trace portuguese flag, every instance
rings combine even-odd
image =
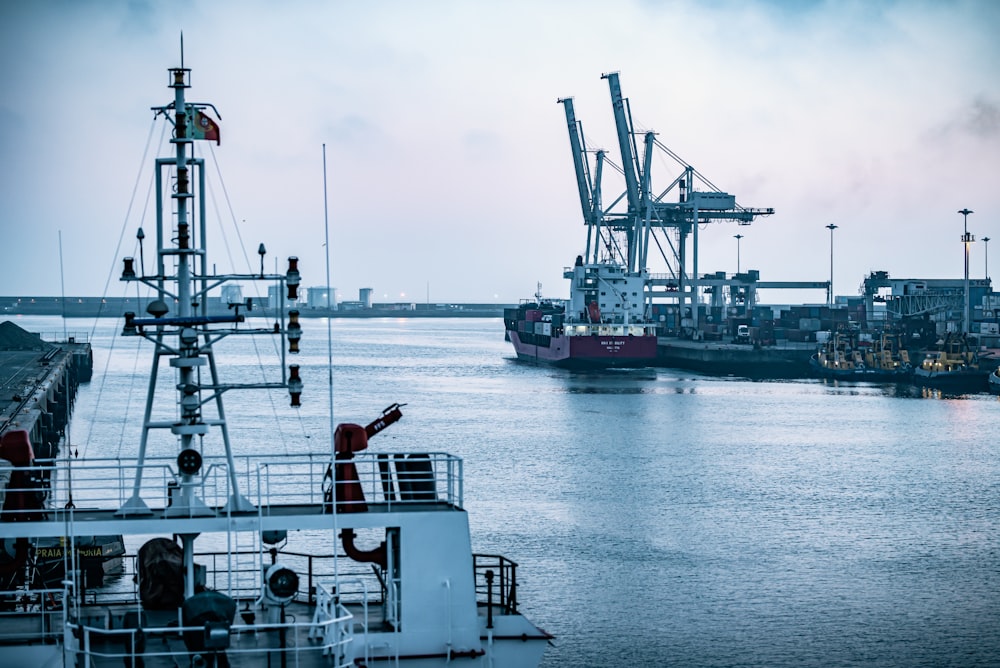
[[[188,126],[188,134],[189,138],[197,140],[212,140],[216,141],[217,145],[221,143],[220,129],[217,123],[211,117],[204,113],[199,109],[195,109],[193,114],[189,115],[191,120]]]

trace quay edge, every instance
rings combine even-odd
[[[37,334],[27,332],[12,322],[3,320],[0,324],[0,435],[12,430],[23,430],[28,432],[36,459],[48,459],[56,456],[58,444],[64,433],[80,383],[90,382],[93,371],[93,358],[90,344],[75,338],[57,343],[46,342]]]
[[[800,378],[810,377],[809,358],[816,351],[815,343],[789,342],[777,347],[759,347],[743,344],[695,341],[668,337],[658,337],[656,366],[686,369],[712,375],[775,379]]]

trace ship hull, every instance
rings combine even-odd
[[[913,371],[909,369],[888,370],[864,367],[866,368],[840,369],[823,366],[816,355],[812,355],[809,362],[813,374],[821,378],[851,381],[894,383],[904,383],[910,381]]]
[[[919,368],[914,371],[913,380],[914,384],[953,393],[976,393],[986,391],[989,386],[987,373],[983,371],[929,371]]]
[[[721,376],[736,376],[752,378],[797,378],[805,376],[809,370],[809,357],[813,348],[804,344],[800,347],[764,347],[758,348],[747,345],[694,341],[662,337],[659,340],[657,366],[696,371],[705,374]]]
[[[527,341],[523,334],[509,331],[509,338],[519,359],[564,368],[633,368],[651,366],[656,362],[657,341],[655,336],[541,336],[533,335],[534,342]]]

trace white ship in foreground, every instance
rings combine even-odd
[[[244,388],[287,389],[296,407],[302,388],[297,366],[281,364],[280,379],[249,384],[226,383],[226,365],[213,354],[213,345],[229,335],[276,337],[290,354],[297,352],[301,331],[294,309],[267,328],[253,329],[238,310],[222,316],[207,313],[208,294],[231,281],[281,284],[281,299],[297,300],[298,260],[290,257],[287,273],[264,274],[262,244],[260,273],[217,275],[206,253],[205,164],[193,153],[193,141],[218,138],[219,127],[208,114],[211,105],[186,101],[191,71],[183,66],[169,69],[174,101],[153,111],[173,126],[173,155],[155,161],[158,200],[155,267],[147,274],[140,261],[125,257],[121,279],[151,287],[157,294],[144,315],[127,314],[122,335],[145,338],[153,347],[152,366],[137,458],[70,460],[69,453],[43,466],[34,461],[28,432],[9,432],[4,438],[11,460],[0,465],[10,476],[0,514],[1,567],[13,576],[0,597],[0,664],[7,666],[446,666],[536,666],[551,637],[518,613],[516,564],[500,556],[472,554],[468,517],[463,508],[463,461],[441,452],[374,454],[367,449],[368,440],[402,416],[398,405],[390,406],[369,425],[341,424],[324,452],[247,456],[230,443],[222,395]],[[127,550],[125,587],[109,588],[81,576],[81,539],[123,535]],[[58,582],[36,577],[37,545],[63,543],[64,577]],[[173,375],[172,420],[154,420],[161,361]],[[177,447],[176,457],[151,456],[148,446],[152,433],[170,434]]]

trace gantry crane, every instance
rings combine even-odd
[[[732,221],[746,226],[758,217],[775,213],[773,209],[747,208],[737,204],[734,196],[722,191],[658,140],[654,132],[643,133],[643,157],[641,165],[628,100],[622,96],[618,72],[601,75],[608,81],[622,162],[620,166],[609,160],[604,150],[594,151],[595,164],[593,179],[581,123],[576,119],[572,97],[557,100],[564,106],[582,212],[587,231],[586,261],[595,263],[603,261],[619,263],[629,275],[645,275],[649,299],[657,292],[677,299],[680,303],[693,304],[698,300],[698,225],[702,223]],[[660,150],[681,166],[681,172],[659,193],[653,191],[651,169],[653,153]],[[617,196],[606,209],[602,202],[602,176],[605,162],[609,164],[624,177],[625,191]],[[667,266],[664,274],[649,274],[648,265],[650,244],[654,244]],[[691,241],[691,266],[689,271],[687,250],[689,237]],[[695,189],[696,179],[707,189]],[[666,201],[673,192],[677,201]]]

